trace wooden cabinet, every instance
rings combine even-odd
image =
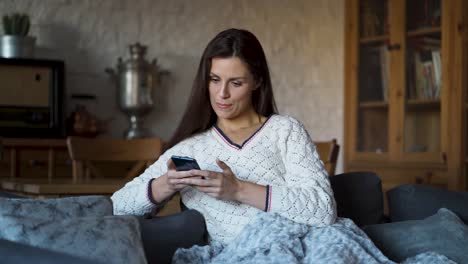
[[[345,39],[345,171],[372,170],[382,177],[385,190],[404,183],[415,183],[428,184],[453,189],[466,189],[468,162],[467,147],[468,98],[467,91],[467,53],[468,49],[467,34],[468,1],[460,0],[350,0],[346,2]]]

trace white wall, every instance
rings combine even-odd
[[[116,90],[103,70],[107,67],[114,67],[118,57],[128,58],[127,46],[138,41],[148,46],[148,59],[158,58],[160,65],[171,74],[163,77],[160,85],[154,92],[155,108],[146,118],[146,123],[155,135],[167,139],[174,130],[185,104],[201,53],[208,42],[219,31],[232,27],[249,29],[258,37],[264,48],[269,62],[275,94],[280,113],[292,115],[302,121],[308,129],[313,139],[318,140],[337,138],[339,143],[343,145],[343,90],[344,0],[295,0],[291,1],[275,0],[170,0],[0,0],[0,15],[12,12],[25,12],[30,14],[33,23],[31,35],[37,36],[38,42],[37,57],[65,60],[66,66],[67,102],[68,114],[74,107],[75,102],[69,100],[71,93],[91,93],[97,96],[97,102],[88,104],[89,109],[103,119],[111,119],[107,136],[121,137],[127,126],[127,121],[116,105]]]

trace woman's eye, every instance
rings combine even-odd
[[[219,79],[215,78],[211,77],[213,78],[210,78],[210,82],[217,83],[219,82]]]
[[[241,82],[232,82],[235,87],[239,87],[243,85],[242,84]]]

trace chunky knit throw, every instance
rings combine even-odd
[[[280,264],[286,263],[309,264],[321,263],[325,264],[336,263],[395,264],[378,249],[362,230],[357,227],[352,220],[345,218],[339,218],[335,224],[321,227],[296,223],[274,213],[264,213],[260,212],[254,220],[246,226],[236,238],[226,245],[215,241],[207,246],[194,246],[188,249],[181,248],[177,250],[172,260],[172,264],[225,264],[232,263],[255,264],[259,263]],[[455,262],[440,254],[433,252],[425,252],[406,259],[401,264],[455,264]]]

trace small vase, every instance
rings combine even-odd
[[[34,51],[36,38],[29,36],[7,35],[3,35],[0,39],[1,40],[0,45],[0,56],[6,58],[34,58]]]

